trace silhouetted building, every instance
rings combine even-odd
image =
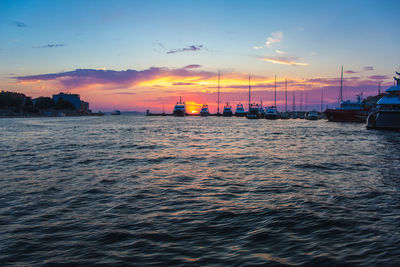
[[[56,95],[53,95],[53,99],[56,104],[59,99],[70,102],[74,107],[76,111],[82,112],[85,113],[89,113],[89,103],[81,100],[79,94],[74,94],[64,93],[62,92]]]
[[[53,95],[53,99],[56,104],[59,99],[70,102],[73,106],[74,106],[75,110],[80,111],[81,109],[81,102],[79,94],[66,94],[62,92],[56,95]]]

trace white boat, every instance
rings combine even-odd
[[[202,107],[202,108],[200,112],[200,116],[205,117],[210,115],[208,105],[206,104],[205,103]]]
[[[277,119],[281,118],[280,117],[280,115],[275,106],[270,106],[272,107],[267,108],[265,114],[265,118],[268,119],[272,120]]]
[[[119,110],[116,110],[112,111],[111,115],[121,115],[121,112]]]
[[[177,116],[181,117],[186,115],[186,107],[185,102],[183,102],[182,103],[181,98],[180,96],[180,101],[176,103],[173,111],[173,116]]]
[[[244,109],[243,104],[239,103],[240,104],[237,104],[235,115],[237,117],[243,117],[247,114],[246,113]]]
[[[260,110],[260,108],[258,104],[252,103],[254,104],[250,104],[249,110],[246,115],[247,118],[250,119],[260,119],[261,115]]]
[[[306,117],[307,120],[318,120],[319,118],[318,112],[315,110],[313,110],[309,112],[308,113]]]
[[[223,114],[224,117],[229,117],[233,116],[232,108],[230,104],[229,103],[228,101],[224,107]]]
[[[400,130],[400,78],[393,77],[397,83],[396,85],[389,88],[386,91],[387,94],[384,96],[377,102],[376,110],[368,115],[366,127],[369,129],[381,129],[396,130]],[[396,72],[396,74],[400,76],[400,73]]]

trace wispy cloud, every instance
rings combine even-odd
[[[383,80],[391,78],[391,77],[383,75],[371,75],[373,76],[368,76],[367,78],[375,80]]]
[[[253,46],[254,51],[255,50],[258,50],[264,48],[261,46]]]
[[[32,48],[52,48],[63,47],[66,45],[64,44],[47,44],[49,45],[37,46],[32,46]]]
[[[17,27],[22,28],[28,27],[27,24],[23,23],[24,22],[15,21],[11,21],[11,24]]]
[[[369,71],[371,71],[375,69],[371,66],[367,66],[363,68],[364,70]]]
[[[275,50],[276,53],[282,55],[288,54],[287,53],[287,52],[280,50],[276,49],[278,50]]]
[[[178,86],[193,85],[198,85],[195,83],[191,83],[187,82],[189,83],[183,82],[179,82],[177,83],[173,83],[174,86]]]
[[[198,51],[205,49],[203,45],[191,45],[189,46],[183,48],[175,49],[174,49],[167,52],[167,54],[173,54],[181,52]]]
[[[273,63],[278,64],[290,65],[295,66],[308,66],[308,64],[306,63],[298,62],[299,58],[297,57],[279,56],[273,56],[269,57],[262,57],[262,60]]]
[[[270,46],[274,43],[278,43],[282,41],[283,37],[283,32],[272,32],[271,36],[267,38],[266,45],[268,47],[272,47]]]
[[[358,73],[358,72],[351,70],[348,70],[344,71],[344,73],[349,74],[353,74]]]
[[[190,64],[192,65],[188,65],[184,67],[184,69],[188,69],[201,68],[202,66],[203,65],[195,64]]]

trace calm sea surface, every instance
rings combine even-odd
[[[299,120],[248,120],[244,118],[154,117],[122,115],[123,116],[0,119],[0,265],[50,265],[55,264],[78,265],[106,264],[111,265],[130,264],[138,266],[149,265],[216,265],[242,266],[262,264],[281,265],[322,264],[381,265],[400,265],[400,133],[366,130],[363,124],[347,124]]]

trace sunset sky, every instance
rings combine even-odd
[[[321,104],[321,92],[323,88],[325,106],[333,107],[337,101],[340,82],[340,67],[344,65],[344,98],[355,100],[356,94],[363,92],[365,96],[378,94],[378,83],[382,81],[382,90],[393,84],[394,71],[400,71],[400,4],[399,0],[320,1],[291,1],[287,0],[263,1],[204,0],[200,1],[147,0],[137,1],[72,1],[36,1],[0,0],[0,90],[21,92],[33,97],[48,96],[61,91],[81,94],[82,99],[89,102],[92,110],[108,111],[112,110],[161,111],[164,104],[166,111],[171,111],[179,96],[187,102],[190,110],[199,110],[202,104],[209,104],[212,113],[216,111],[217,74],[221,70],[221,103],[247,103],[248,76],[251,75],[252,100],[270,106],[274,99],[274,76],[277,75],[278,107],[281,111],[285,106],[284,94],[286,78],[288,82],[288,108],[292,110],[292,91],[295,90],[297,110],[302,90],[304,106],[306,95],[308,108],[319,108]]]

